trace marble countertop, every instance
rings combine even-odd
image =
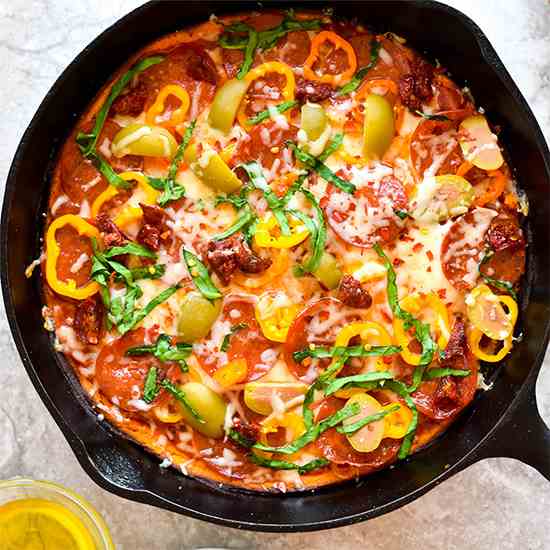
[[[96,486],[81,469],[59,430],[40,401],[22,366],[13,344],[4,312],[0,305],[0,423],[0,479],[21,475],[60,482],[87,497],[105,517],[117,547],[122,550],[178,549],[212,546],[225,546],[232,548],[306,549],[311,550],[339,546],[348,549],[395,549],[412,548],[435,549],[500,548],[550,549],[549,521],[550,485],[539,473],[524,464],[508,459],[492,459],[477,463],[411,504],[384,516],[359,525],[311,534],[259,534],[218,527],[113,496]],[[2,62],[0,137],[0,176],[1,194],[14,152],[25,128],[46,92],[63,69],[97,34],[140,3],[132,0],[6,0],[0,3],[0,58]],[[469,14],[486,33],[533,109],[546,137],[550,139],[550,3],[546,0],[454,0],[446,2]],[[542,416],[550,425],[550,357],[549,353],[537,385],[537,399]]]

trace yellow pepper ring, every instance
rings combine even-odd
[[[508,354],[511,349],[513,342],[513,338],[511,334],[507,339],[503,340],[503,347],[495,354],[487,353],[480,348],[480,341],[484,335],[482,331],[474,327],[468,332],[468,340],[469,346],[473,354],[482,361],[489,362],[499,362]]]
[[[374,322],[359,322],[355,323],[351,323],[340,330],[335,340],[335,347],[344,347],[348,346],[351,339],[357,336],[361,338],[363,345],[377,345],[386,346],[392,343],[391,337],[384,327],[378,323]],[[337,361],[337,358],[332,359],[331,366]]]
[[[506,340],[512,335],[518,314],[518,307],[516,302],[511,296],[505,295],[495,295],[487,285],[479,285],[472,290],[470,294],[466,299],[468,318],[474,327],[478,329],[488,337],[497,340]],[[501,303],[505,307],[504,312],[509,322],[505,328],[501,325],[500,330],[496,330],[494,324],[491,328],[492,321],[482,320],[476,314],[475,304],[478,300],[483,297],[492,299]]]
[[[96,227],[92,225],[79,216],[71,214],[67,214],[58,218],[51,223],[47,231],[46,240],[47,251],[46,266],[46,278],[49,285],[53,290],[59,294],[80,300],[86,299],[96,293],[99,289],[99,285],[95,281],[91,281],[85,285],[80,287],[76,287],[76,283],[72,278],[65,281],[59,280],[57,274],[57,263],[60,253],[60,248],[56,240],[56,231],[64,226],[69,225],[76,229],[79,235],[84,235],[89,237],[99,239],[100,234]]]
[[[391,344],[391,336],[383,326],[375,322],[358,322],[356,323],[352,323],[341,329],[336,337],[335,344],[336,347],[347,346],[352,338],[356,336],[360,336],[363,343],[366,344],[387,346]],[[378,341],[372,344],[371,337],[376,336]]]
[[[171,84],[163,87],[158,94],[154,102],[146,113],[145,119],[147,124],[152,125],[159,125],[165,127],[175,127],[183,122],[190,105],[190,99],[186,90],[180,86]],[[157,122],[157,117],[164,112],[166,100],[170,95],[174,96],[181,101],[180,106],[172,112],[169,119],[165,121]]]
[[[288,331],[290,326],[298,314],[299,306],[294,304],[273,307],[277,299],[277,294],[269,293],[265,293],[260,298],[255,308],[255,316],[265,337],[272,341],[283,343],[286,342]]]
[[[435,292],[424,295],[416,294],[412,294],[401,300],[400,305],[406,311],[414,315],[418,314],[424,308],[435,313],[437,318],[435,329],[437,336],[438,334],[437,342],[440,349],[445,349],[449,340],[450,334],[450,326],[447,308]],[[412,365],[419,365],[421,358],[421,354],[410,351],[409,346],[411,340],[410,336],[404,327],[404,321],[395,316],[393,322],[394,335],[398,345],[402,346],[401,357],[408,363]]]
[[[518,313],[518,307],[516,302],[511,296],[505,295],[498,295],[499,301],[508,308],[508,315],[510,319],[513,327],[517,321]]]
[[[142,173],[133,171],[117,174],[126,181],[136,181],[139,189],[143,192],[144,196],[143,203],[150,205],[155,205],[160,193],[149,185],[146,178]],[[138,221],[142,216],[141,208],[127,205],[119,213],[114,221],[117,226],[123,226],[133,221]],[[97,197],[91,207],[91,213],[94,218],[98,215],[103,204],[118,194],[118,189],[111,185]]]
[[[144,195],[144,199],[142,202],[149,205],[155,205],[160,194],[161,193],[148,184],[147,179],[143,174],[139,172],[130,171],[119,174],[120,177],[126,181],[136,181],[138,187]],[[143,213],[140,207],[126,205],[118,214],[114,221],[116,225],[122,227],[132,222],[139,221],[142,217]]]
[[[272,72],[280,74],[286,77],[286,83],[282,90],[282,94],[285,101],[294,101],[296,84],[294,74],[292,70],[287,64],[276,61],[264,63],[248,72],[244,79],[249,85],[255,80]],[[246,101],[242,101],[239,108],[237,116],[240,125],[246,130],[249,126],[247,122],[249,118],[245,111],[246,107]],[[291,116],[287,112],[286,117]]]
[[[156,418],[160,421],[164,423],[168,423],[172,424],[183,420],[184,416],[179,407],[176,412],[171,411],[167,405],[163,405],[161,406],[157,406],[153,408],[153,412]]]
[[[269,445],[268,436],[269,433],[275,433],[280,428],[284,428],[287,435],[287,440],[291,441],[296,439],[302,435],[305,431],[305,426],[302,416],[292,412],[287,412],[280,416],[272,417],[263,422],[260,431],[260,441],[265,445]],[[289,460],[292,460],[297,453],[288,456]]]
[[[309,233],[308,229],[302,223],[293,223],[294,218],[291,218],[291,223],[294,227],[290,235],[287,236],[283,235],[275,236],[271,233],[278,225],[277,221],[273,215],[260,220],[257,225],[254,237],[256,245],[260,247],[279,248],[290,248],[302,242],[308,237]]]
[[[384,437],[388,437],[394,439],[400,439],[405,436],[412,420],[412,412],[409,407],[401,403],[392,402],[382,407],[383,410],[387,410],[393,407],[397,404],[400,408],[384,417],[385,424],[384,427]]]
[[[99,213],[102,206],[109,200],[118,194],[119,190],[115,187],[110,184],[94,201],[91,208],[91,215],[94,219]]]

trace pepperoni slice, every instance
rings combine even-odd
[[[228,78],[231,79],[235,78],[238,72],[240,67],[244,61],[244,54],[243,50],[232,49],[228,49],[222,48],[222,63],[225,71]]]
[[[161,363],[151,354],[140,356],[125,356],[126,350],[131,347],[143,345],[145,338],[145,329],[141,328],[134,331],[129,332],[121,337],[103,346],[96,360],[96,380],[102,393],[110,400],[121,408],[132,411],[136,409],[128,402],[134,399],[138,399],[142,397],[145,378],[150,368],[155,367],[164,369],[167,365]]]
[[[67,196],[75,203],[80,205],[86,199],[90,205],[100,193],[106,189],[108,185],[106,180],[90,161],[86,160],[81,157],[81,161],[67,179],[62,180],[62,187]]]
[[[464,159],[457,139],[456,120],[439,121],[426,119],[420,122],[411,137],[410,148],[410,160],[417,181],[421,181],[425,175],[454,174]],[[458,117],[462,111],[458,111],[452,114]]]
[[[372,35],[365,33],[356,34],[348,40],[352,46],[356,55],[357,63],[358,68],[366,67],[370,62],[371,47]]]
[[[222,48],[222,64],[229,79],[235,78],[244,60],[244,50],[228,49]],[[282,22],[283,18],[281,14],[275,13],[262,13],[261,15],[246,19],[245,23],[258,31],[263,31],[277,26]],[[264,57],[270,59],[281,59],[277,56],[280,52],[278,45],[285,39],[283,38],[276,47],[268,51],[265,57],[263,52],[256,50],[254,61],[252,65],[254,67],[263,62]]]
[[[513,249],[509,248],[495,252],[480,268],[481,273],[495,279],[508,282],[515,284],[518,282],[525,271],[526,255],[524,243],[520,248]]]
[[[139,75],[139,81],[147,91],[147,101],[145,105],[146,110],[155,99],[160,89],[169,84],[177,84],[186,89],[192,101],[190,111],[199,114],[210,104],[215,92],[217,79],[217,72],[216,67],[212,59],[200,42],[192,42],[176,48],[167,54],[164,61],[152,66]]]
[[[225,442],[208,438],[194,430],[193,433],[193,443],[198,452],[201,459],[211,468],[225,477],[235,479],[243,479],[248,478],[253,471],[257,468],[247,457],[241,448],[229,441]]]
[[[240,141],[236,148],[231,161],[231,165],[235,166],[240,163],[249,162],[255,160],[261,163],[264,168],[272,172],[281,172],[282,166],[281,157],[284,157],[284,145],[287,140],[296,140],[297,128],[290,125],[288,129],[283,129],[276,125],[274,121],[269,121],[263,124],[259,124],[252,127],[248,134],[249,139]],[[277,162],[277,166],[273,165]]]
[[[106,189],[108,185],[107,181],[92,163],[91,161],[84,159],[75,142],[69,145],[71,138],[63,151],[61,159],[61,174],[63,190],[74,203],[81,204],[85,199],[91,205],[100,193]],[[116,172],[122,172],[132,170],[141,170],[143,166],[143,158],[131,155],[118,159],[114,157],[107,159]],[[97,140],[97,146],[100,152],[103,144],[108,148],[121,126],[111,119],[107,119]],[[89,131],[93,124],[89,123],[82,128],[83,132]]]
[[[282,23],[283,19],[283,15],[280,13],[272,11],[274,12],[265,12],[255,16],[251,17],[244,22],[249,25],[257,31],[260,32],[268,30],[278,26]]]
[[[274,105],[280,103],[283,99],[281,90],[285,87],[286,77],[278,73],[269,73],[259,78],[255,79],[250,85],[247,92],[244,111],[247,117],[251,117],[268,108],[269,105]]]
[[[378,183],[369,183],[351,195],[331,185],[328,188],[327,196],[322,200],[321,205],[324,209],[330,226],[341,239],[353,245],[364,248],[371,248],[376,242],[388,243],[392,242],[400,235],[405,223],[396,215],[396,211],[406,210],[408,202],[404,188],[400,181],[393,176],[386,176]]]
[[[526,245],[524,237],[516,216],[508,213],[501,213],[493,219],[486,235],[486,240],[493,252],[489,259],[480,266],[481,273],[495,279],[506,281],[515,284],[518,282],[525,270],[526,253],[525,251]]]
[[[73,132],[62,148],[59,160],[60,175],[62,184],[66,193],[67,191],[65,184],[71,177],[76,168],[82,163],[83,159],[81,152],[78,145],[75,140],[76,132]],[[91,129],[91,124],[90,126],[82,129],[82,131],[87,131]]]
[[[474,110],[473,106],[469,100],[467,100],[463,93],[457,85],[446,77],[442,75],[436,75],[433,82],[433,86],[435,90],[435,95],[436,103],[438,107],[438,111],[455,111],[464,110],[464,116],[468,116],[468,114],[473,114]]]
[[[494,211],[486,208],[476,208],[457,219],[451,226],[443,241],[441,251],[441,259],[443,272],[448,281],[458,290],[465,291],[474,287],[478,277],[478,267],[482,259],[485,246],[485,236],[492,219],[498,214]]]
[[[468,354],[462,359],[462,365],[454,363],[453,368],[470,370],[471,374],[466,377],[455,377],[449,376],[422,382],[418,390],[411,395],[416,406],[421,413],[434,420],[446,420],[456,415],[472,401],[477,387],[478,364],[474,357]]]
[[[246,381],[253,381],[266,374],[271,365],[266,364],[266,359],[262,360],[262,355],[266,350],[274,348],[276,344],[265,338],[255,317],[254,306],[246,300],[231,300],[225,304],[222,314],[222,319],[236,325],[241,323],[246,324],[246,328],[239,330],[232,335],[227,353],[228,360],[244,358],[247,362],[248,372]],[[210,375],[214,374],[219,367],[224,366],[218,361],[212,361],[211,356],[206,349],[203,353],[195,352],[201,364]]]
[[[306,383],[311,383],[317,376],[319,371],[328,365],[329,360],[320,360],[318,365],[312,369],[309,364],[295,362],[293,354],[297,351],[303,350],[311,344],[324,345],[332,345],[339,331],[344,325],[361,319],[360,312],[346,306],[340,301],[331,297],[325,297],[309,305],[298,315],[289,329],[287,339],[284,346],[284,352],[285,360],[289,369],[297,378]],[[329,321],[331,316],[338,316],[339,321],[335,323]]]
[[[90,281],[90,277],[91,259],[93,252],[89,237],[79,235],[77,231],[71,226],[67,225],[56,231],[55,239],[59,246],[60,252],[56,267],[58,279],[65,281],[69,279],[75,280],[77,287],[84,285]]]
[[[380,42],[381,48],[384,53],[380,56],[376,65],[369,71],[368,78],[380,78],[391,79],[398,83],[400,78],[410,72],[411,64],[414,54],[406,47],[385,36]],[[369,52],[369,57],[367,64],[370,62],[370,49]],[[352,38],[352,45],[354,43]]]
[[[308,33],[305,31],[292,31],[278,42],[276,54],[281,61],[292,67],[301,67],[307,58],[310,50],[311,42]]]
[[[400,441],[392,439],[383,439],[378,448],[373,451],[366,453],[362,453],[355,450],[349,443],[345,435],[338,433],[335,428],[331,428],[322,434],[317,440],[316,445],[325,458],[338,465],[347,465],[361,467],[361,473],[365,473],[379,468],[395,460],[400,446]],[[330,396],[321,406],[316,416],[316,421],[319,421],[333,414],[345,405],[345,401]]]
[[[240,311],[240,316],[234,323],[243,323],[247,324],[248,328],[240,330],[231,337],[230,346],[228,350],[228,356],[230,360],[241,358],[246,358],[248,369],[248,375],[246,381],[252,381],[259,378],[265,374],[269,368],[266,371],[266,361],[262,359],[262,354],[267,350],[273,348],[275,344],[263,336],[259,325],[256,320],[253,306],[248,302],[243,301],[241,302],[231,302],[224,308],[224,312],[234,318],[235,310]]]

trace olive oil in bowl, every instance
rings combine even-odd
[[[73,493],[55,484],[23,479],[0,482],[0,539],[2,550],[113,550],[114,547],[104,522],[91,505]]]

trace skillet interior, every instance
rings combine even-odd
[[[550,261],[546,251],[550,235],[550,202],[547,198],[550,175],[548,150],[530,110],[480,30],[471,21],[446,6],[431,2],[397,0],[360,2],[336,2],[336,14],[351,17],[361,9],[378,30],[391,30],[407,37],[416,48],[437,56],[460,84],[466,77],[478,104],[484,106],[492,120],[503,127],[502,140],[507,147],[521,187],[527,191],[532,207],[530,220],[532,235],[529,251],[529,274],[524,294],[523,327],[527,337],[515,347],[490,392],[483,394],[451,427],[445,436],[406,462],[368,477],[359,483],[348,483],[305,494],[282,497],[252,493],[236,498],[236,489],[225,489],[159,469],[157,459],[98,421],[69,369],[52,348],[40,314],[40,289],[37,277],[25,280],[23,268],[38,256],[41,213],[47,199],[49,170],[58,150],[79,115],[110,75],[136,50],[161,35],[204,20],[212,13],[253,10],[257,2],[152,2],[131,13],[93,42],[66,70],[48,94],[24,136],[13,163],[7,183],[2,220],[1,262],[3,290],[10,322],[20,353],[32,381],[60,426],[84,468],[97,483],[117,494],[208,520],[251,529],[270,530],[307,530],[332,527],[378,515],[414,499],[445,477],[463,468],[478,456],[478,447],[513,406],[513,401],[520,392],[532,392],[547,340],[550,315]],[[325,2],[308,2],[305,8],[325,9]],[[290,2],[268,2],[269,6],[288,7]],[[31,185],[33,193],[21,191]]]

